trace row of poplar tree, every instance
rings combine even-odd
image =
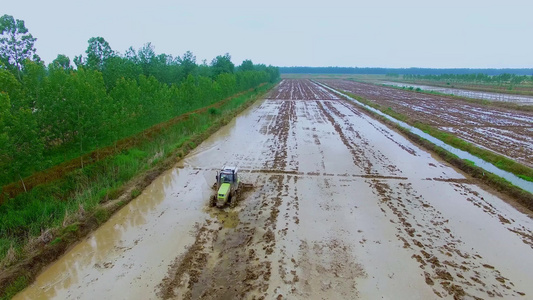
[[[24,22],[5,14],[0,21],[0,186],[57,163],[46,159],[57,153],[77,151],[81,154],[93,149],[109,145],[117,140],[184,113],[216,102],[241,91],[256,87],[261,83],[274,82],[280,77],[278,67],[253,64],[251,60],[245,60],[239,67],[234,65],[229,54],[217,56],[209,63],[197,64],[195,56],[190,52],[178,57],[165,54],[156,54],[150,42],[137,50],[130,47],[123,55],[114,51],[102,37],[89,38],[86,54],[75,57],[72,64],[68,56],[60,55],[46,67],[37,55],[34,46],[35,39],[24,26]]]

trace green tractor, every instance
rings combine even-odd
[[[230,167],[226,166],[216,174],[216,182],[214,186],[216,191],[216,195],[212,195],[210,202],[210,206],[216,206],[219,208],[225,207],[224,206],[229,203],[231,207],[235,207],[241,184],[238,175],[238,169],[235,167]]]

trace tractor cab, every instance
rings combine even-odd
[[[224,183],[226,183],[233,184],[238,182],[237,173],[238,169],[235,167],[225,167],[219,172],[217,172],[217,181],[219,186]]]
[[[219,179],[220,184],[223,183],[232,183],[234,180],[234,175],[231,173],[225,173],[221,172],[220,175],[220,181]]]

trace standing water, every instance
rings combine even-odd
[[[533,96],[528,96],[508,94],[488,92],[476,91],[453,88],[439,87],[413,84],[393,82],[382,82],[382,84],[395,86],[402,87],[408,87],[419,88],[423,90],[429,91],[433,91],[441,93],[464,97],[493,101],[497,101],[510,102],[521,104],[533,104]]]

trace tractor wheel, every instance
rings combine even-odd
[[[216,206],[216,197],[217,196],[213,195],[210,197],[209,206],[212,207]]]
[[[235,192],[231,198],[230,207],[231,208],[235,208],[237,206],[238,198],[238,192]]]

